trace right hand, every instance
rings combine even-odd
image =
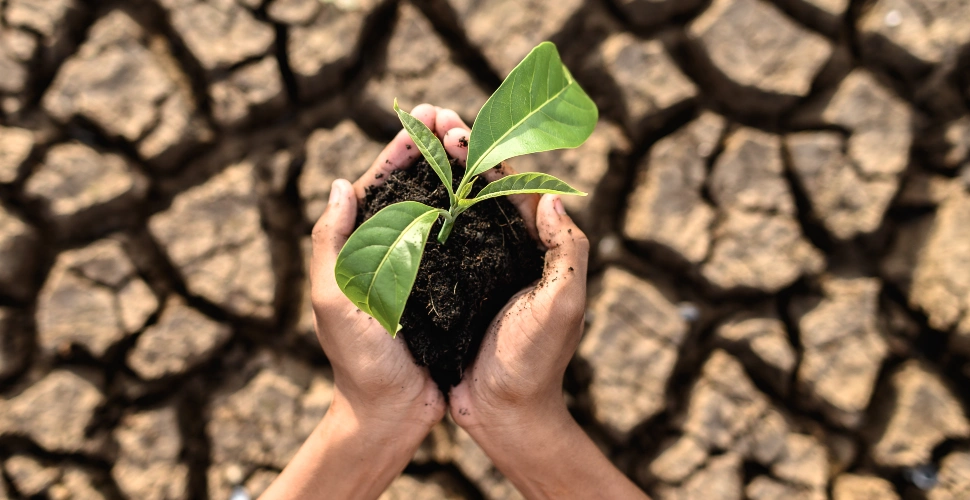
[[[589,243],[586,237],[565,213],[557,195],[544,195],[538,205],[536,223],[539,236],[547,248],[545,268],[540,282],[518,293],[499,314],[487,331],[477,358],[460,383],[451,390],[451,414],[455,421],[473,436],[493,432],[498,425],[508,431],[524,431],[538,421],[569,418],[562,392],[564,373],[578,346],[582,335],[586,302],[586,278]]]
[[[456,423],[477,439],[479,435],[494,434],[497,426],[509,431],[527,430],[538,420],[569,418],[562,392],[564,372],[578,345],[583,331],[586,302],[586,278],[589,241],[566,213],[558,195],[518,196],[509,198],[518,209],[530,230],[547,249],[543,279],[513,297],[487,330],[478,356],[459,384],[450,393],[451,414]],[[468,150],[461,146],[459,140],[468,136],[468,127],[451,110],[439,110],[437,128],[449,154],[464,163]],[[488,171],[484,176],[490,181],[515,172],[505,164],[501,169]]]
[[[648,499],[645,495],[608,460],[568,412],[562,390],[564,373],[581,340],[586,303],[586,279],[589,243],[586,237],[566,214],[557,195],[518,195],[507,197],[518,209],[530,231],[547,249],[543,276],[537,285],[529,287],[514,297],[489,327],[477,357],[458,385],[450,392],[450,410],[455,422],[469,433],[494,463],[527,499]],[[468,136],[468,129],[453,111],[439,109],[436,126],[450,156],[465,162],[467,151],[458,140]],[[488,181],[514,173],[507,165],[482,174]]]

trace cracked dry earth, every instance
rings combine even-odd
[[[516,62],[541,40],[551,39],[602,110],[602,120],[583,148],[519,159],[517,168],[555,173],[592,196],[563,200],[593,240],[587,332],[567,375],[566,396],[574,416],[624,472],[658,500],[970,499],[970,2],[959,0],[0,0],[0,499],[205,499],[254,498],[273,480],[327,409],[333,388],[326,360],[313,339],[305,275],[310,227],[324,209],[332,179],[358,177],[399,126],[389,106],[396,96],[406,108],[425,101],[456,109],[468,122]],[[521,497],[466,434],[446,421],[438,425],[384,499],[501,499]]]

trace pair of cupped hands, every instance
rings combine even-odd
[[[365,174],[353,184],[345,180],[334,181],[326,210],[315,226],[312,233],[311,294],[317,337],[333,369],[335,390],[331,406],[325,418],[263,498],[376,498],[405,467],[425,437],[449,410],[454,421],[472,436],[496,464],[527,497],[564,498],[583,491],[570,482],[603,468],[613,484],[633,485],[607,463],[568,413],[562,393],[563,374],[581,339],[585,309],[589,241],[566,213],[558,195],[522,195],[508,197],[521,214],[530,232],[547,248],[544,275],[550,278],[543,287],[526,289],[513,297],[486,333],[480,352],[460,383],[451,389],[448,404],[426,368],[416,365],[402,338],[392,338],[378,322],[358,309],[343,294],[335,282],[334,267],[339,252],[355,228],[358,207],[368,188],[382,183],[393,171],[410,167],[421,155],[404,129],[386,147]],[[440,137],[450,157],[466,161],[469,128],[454,111],[421,104],[411,112]],[[597,468],[578,463],[549,470],[536,470],[536,463],[547,464],[566,459],[572,453],[600,456]],[[488,182],[513,172],[506,166],[483,173]]]

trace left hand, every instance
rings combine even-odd
[[[334,274],[335,262],[341,249],[355,228],[358,203],[363,200],[368,187],[378,185],[393,171],[410,166],[421,154],[403,129],[387,146],[364,175],[352,185],[344,180],[335,180],[326,211],[314,227],[312,236],[311,293],[317,337],[333,368],[335,388],[334,405],[336,410],[346,410],[370,424],[391,426],[399,433],[409,433],[418,444],[444,414],[446,406],[442,395],[426,369],[418,366],[410,355],[402,338],[392,338],[378,322],[352,304],[337,286]],[[433,130],[437,111],[435,107],[425,104],[415,108],[413,114]]]
[[[507,199],[517,208],[529,231],[548,248],[545,258],[543,286],[527,288],[512,298],[489,327],[475,361],[465,372],[461,382],[451,389],[451,413],[454,420],[477,440],[493,438],[513,427],[528,436],[536,422],[571,421],[562,393],[564,373],[582,335],[586,301],[586,276],[589,245],[587,238],[566,213],[558,196],[512,195]],[[448,154],[463,164],[469,152],[462,145],[470,130],[453,111],[443,110],[438,112],[437,125]],[[509,164],[503,163],[500,168],[487,170],[483,175],[488,182],[516,172]]]
[[[335,390],[329,411],[281,474],[260,498],[264,500],[308,500],[322,498],[361,500],[377,498],[406,466],[432,427],[443,418],[446,408],[443,396],[426,369],[416,365],[401,338],[393,339],[379,323],[353,305],[336,284],[334,270],[338,254],[355,228],[358,203],[364,198],[367,187],[379,184],[392,171],[410,166],[420,153],[403,129],[387,146],[364,175],[353,186],[346,180],[334,181],[327,209],[313,229],[310,277],[312,303],[317,337],[333,368]],[[435,125],[437,109],[429,105],[420,105],[412,113],[432,129]]]

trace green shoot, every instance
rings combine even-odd
[[[412,201],[399,203],[386,207],[360,226],[349,239],[337,259],[335,274],[338,286],[355,305],[378,320],[393,337],[400,328],[400,319],[414,283],[431,227],[440,216],[444,221],[436,240],[442,245],[446,243],[459,216],[478,202],[501,196],[531,193],[586,195],[553,176],[540,173],[527,173],[508,176],[487,184],[475,197],[470,197],[472,185],[481,174],[512,157],[557,149],[578,147],[590,136],[598,119],[598,109],[562,63],[554,44],[545,42],[535,48],[511,73],[481,109],[470,134],[467,167],[459,185],[454,189],[451,166],[444,147],[432,131],[419,120],[399,108],[395,99],[394,109],[408,133],[447,189],[450,206],[448,210],[438,209]]]

